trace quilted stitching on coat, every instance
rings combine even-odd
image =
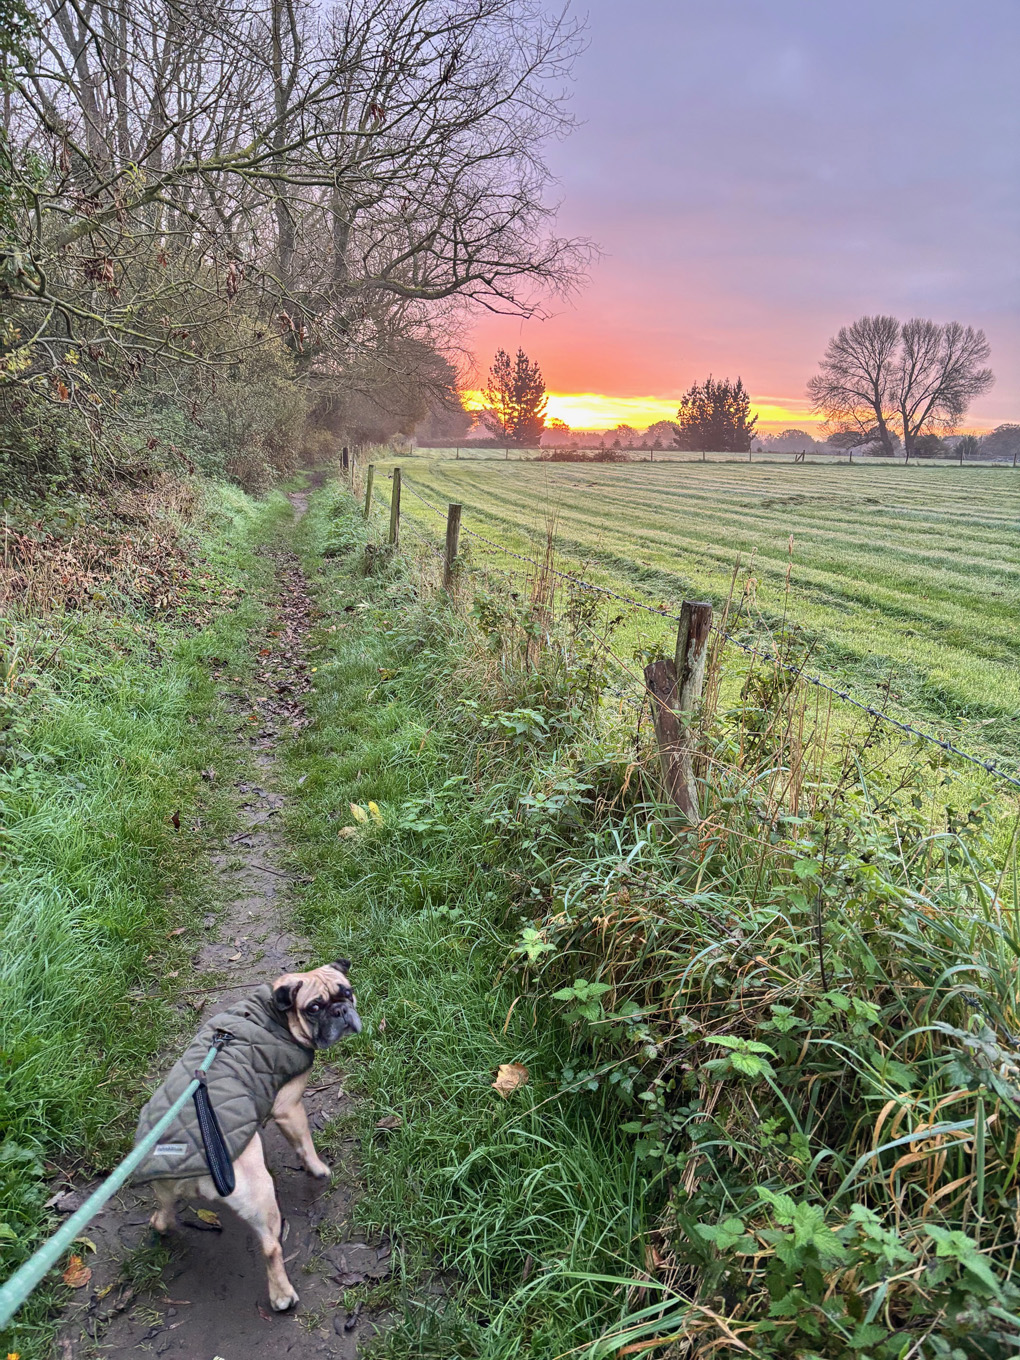
[[[283,1012],[274,1004],[271,987],[263,985],[254,994],[208,1020],[141,1112],[135,1138],[136,1145],[189,1084],[220,1029],[233,1036],[215,1057],[207,1076],[209,1095],[233,1161],[271,1114],[276,1095],[285,1084],[311,1067],[315,1054],[292,1038]],[[132,1178],[136,1182],[197,1176],[209,1173],[193,1104],[190,1099]]]

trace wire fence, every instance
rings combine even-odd
[[[748,643],[714,623],[711,628],[720,638],[755,659],[772,665],[880,722],[931,745],[976,767],[1000,781],[1020,790],[1020,778],[1002,769],[997,762],[965,750],[952,741],[897,717],[853,695],[849,691],[754,643]],[[575,589],[601,596],[679,624],[680,615],[589,581],[573,573],[563,571],[513,550],[464,524],[462,518],[460,531],[502,555],[562,579]],[[404,474],[401,488],[445,521],[446,511],[429,500],[413,487]],[[614,691],[620,697],[631,703],[629,697]]]

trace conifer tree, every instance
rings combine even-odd
[[[520,347],[514,360],[502,349],[498,350],[489,374],[488,385],[483,394],[486,402],[486,418],[493,431],[508,443],[520,447],[538,447],[545,425],[547,401],[544,379],[538,364],[531,362]]]
[[[687,450],[732,451],[746,452],[750,448],[758,416],[750,417],[750,398],[739,377],[734,384],[728,379],[717,381],[710,375],[703,384],[695,384],[682,396],[677,418],[678,430],[675,436],[676,447]]]

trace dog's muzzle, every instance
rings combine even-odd
[[[329,1047],[343,1037],[350,1034],[359,1034],[362,1030],[362,1022],[352,1002],[341,1000],[330,1005],[324,1014],[317,1039],[317,1046],[321,1048]]]

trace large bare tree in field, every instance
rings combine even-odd
[[[902,324],[893,316],[864,316],[830,339],[818,373],[808,383],[808,393],[832,429],[857,433],[879,441],[887,457],[894,452],[889,428],[894,421],[900,425],[907,459],[922,433],[954,429],[972,401],[991,387],[995,377],[985,363],[991,351],[983,331],[954,322],[940,324],[930,320],[914,319]]]
[[[896,376],[896,399],[901,421],[905,451],[908,459],[919,436],[938,429],[952,430],[975,398],[987,391],[994,382],[993,372],[984,364],[990,354],[990,347],[983,331],[955,322],[941,325],[929,320],[913,319],[902,325],[901,347]]]
[[[895,412],[895,378],[900,330],[900,323],[890,315],[863,316],[851,325],[843,327],[829,342],[818,373],[809,381],[808,390],[816,411],[822,412],[831,426],[877,438],[888,457],[894,452],[888,426]]]
[[[574,22],[546,14],[537,0],[342,0],[330,10],[299,0],[259,0],[243,6],[220,0],[40,0],[45,5],[25,59],[14,67],[6,121],[15,191],[3,227],[0,297],[10,322],[0,337],[0,382],[41,385],[62,397],[103,377],[151,368],[155,362],[197,365],[253,343],[272,326],[310,363],[329,366],[400,327],[420,330],[434,308],[460,300],[527,315],[549,289],[567,289],[583,269],[586,246],[552,234],[542,144],[570,127],[563,86],[580,39]],[[230,320],[243,309],[254,322],[240,334]]]

